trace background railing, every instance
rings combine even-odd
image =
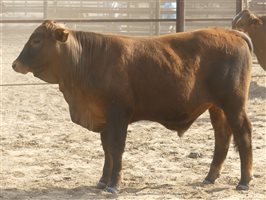
[[[54,19],[68,23],[75,28],[79,28],[96,31],[105,32],[120,32],[132,35],[148,35],[163,34],[176,31],[190,30],[203,27],[218,26],[227,27],[231,25],[231,21],[234,15],[240,10],[247,7],[256,13],[261,14],[266,13],[266,0],[175,0],[116,0],[112,1],[108,0],[0,0],[0,15],[2,24],[21,23],[39,23],[44,19]]]

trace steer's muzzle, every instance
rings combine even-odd
[[[20,62],[16,60],[15,60],[12,65],[12,67],[15,71],[19,73],[26,74],[29,72],[30,72],[29,67],[25,65],[24,65]]]

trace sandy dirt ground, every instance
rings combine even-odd
[[[1,117],[0,152],[1,157],[0,174],[0,199],[8,200],[13,199],[21,200],[32,199],[40,200],[93,199],[178,199],[266,199],[266,145],[265,141],[266,127],[266,73],[255,63],[253,70],[248,109],[248,114],[253,126],[254,180],[250,183],[250,191],[235,191],[240,175],[240,163],[238,154],[231,145],[221,177],[212,185],[201,184],[208,171],[213,154],[214,142],[213,130],[210,122],[208,113],[204,113],[180,139],[176,132],[170,131],[156,123],[148,122],[138,122],[129,126],[127,144],[124,156],[124,180],[119,194],[109,194],[103,191],[96,189],[95,185],[100,177],[104,158],[99,134],[90,132],[71,122],[67,105],[56,85],[34,85],[10,86],[6,85],[0,87],[1,102],[0,113]],[[36,83],[42,82],[30,75],[20,75],[11,70],[11,63],[18,55],[30,33],[22,34],[1,30],[1,84]]]

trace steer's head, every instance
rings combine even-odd
[[[232,28],[235,29],[245,32],[249,33],[252,29],[255,29],[262,24],[262,21],[258,17],[253,14],[248,11],[250,10],[244,10],[240,12],[235,16],[235,17],[232,22]]]
[[[56,22],[46,20],[38,27],[34,31],[25,45],[22,51],[18,57],[13,63],[12,68],[17,72],[25,74],[31,72],[37,77],[47,82],[52,83],[58,83],[58,69],[60,60],[62,57],[60,54],[62,50],[61,46],[65,44],[68,38],[69,32],[64,26],[65,25],[54,23]]]

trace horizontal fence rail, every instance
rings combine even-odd
[[[53,20],[58,22],[75,23],[80,23],[84,22],[89,23],[97,23],[119,22],[174,22],[177,20],[175,19],[53,19]],[[190,22],[211,21],[232,21],[233,18],[192,18],[190,19],[185,19],[186,22]],[[0,23],[41,23],[45,20],[43,19],[37,19],[29,20],[31,19],[19,20],[10,20],[0,19]]]
[[[121,30],[134,34],[142,34],[146,31],[150,30],[150,34],[162,34],[177,31],[191,30],[197,28],[209,26],[231,26],[230,22],[233,18],[241,9],[249,7],[264,10],[266,5],[265,0],[217,0],[213,1],[209,0],[148,0],[116,0],[112,1],[108,0],[46,0],[0,0],[0,24],[7,24],[40,23],[46,19],[54,19],[55,21],[67,23],[102,23],[129,23],[133,23],[125,28],[126,24],[122,24]],[[103,30],[113,31],[113,27],[106,25]],[[145,22],[154,24],[144,24]],[[143,31],[139,30],[142,26]],[[174,23],[172,24],[165,24],[167,23]]]

